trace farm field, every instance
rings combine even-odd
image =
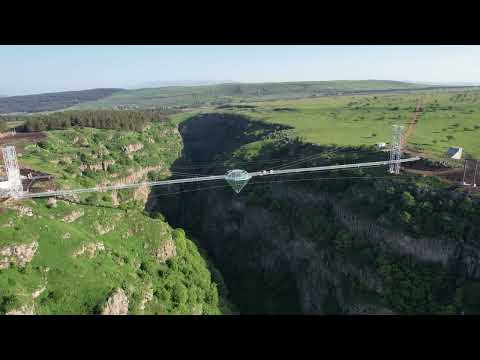
[[[203,109],[204,112],[222,112],[243,114],[258,120],[286,125],[290,125],[295,128],[288,131],[290,135],[298,136],[306,141],[318,144],[347,146],[354,145],[374,145],[380,142],[390,143],[393,124],[405,125],[405,130],[412,120],[417,103],[421,98],[424,109],[415,128],[406,145],[407,149],[436,160],[447,159],[446,151],[451,146],[463,147],[467,157],[480,157],[480,117],[480,91],[444,91],[422,92],[403,94],[394,94],[343,96],[254,102],[219,106],[215,108]],[[174,122],[179,123],[200,111],[199,110],[178,114],[173,117]]]
[[[425,106],[423,115],[421,117],[409,142],[411,147],[423,153],[429,157],[436,158],[443,158],[447,149],[451,146],[460,147],[464,148],[464,156],[476,158],[480,158],[480,92],[476,91],[470,91],[466,92],[430,94],[424,97]]]
[[[270,102],[259,104],[260,108],[251,114],[255,118],[286,125],[291,125],[296,128],[291,131],[292,135],[300,137],[309,142],[326,145],[373,145],[379,142],[389,142],[391,135],[391,125],[396,124],[407,124],[415,107],[418,95],[406,95],[398,96],[390,95],[388,96],[354,96],[338,97]]]

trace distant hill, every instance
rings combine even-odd
[[[345,94],[352,94],[366,92],[401,90],[412,90],[426,88],[422,85],[397,81],[372,80],[352,81],[338,81],[293,82],[263,83],[236,83],[199,86],[173,86],[119,91],[107,97],[94,101],[85,102],[74,107],[79,109],[94,108],[137,108],[160,107],[186,107],[212,104],[217,105],[237,101],[257,101],[279,99],[286,99]]]
[[[234,102],[246,102],[317,97],[325,96],[362,94],[449,88],[453,90],[453,86],[436,86],[397,81],[381,80],[360,80],[356,81],[342,80],[340,81],[284,82],[272,83],[228,83],[208,85],[182,86],[167,86],[155,88],[127,89],[97,89],[22,96],[15,96],[0,98],[0,114],[21,112],[26,113],[52,111],[66,109],[135,109],[158,108],[180,108],[228,104]]]
[[[163,87],[176,86],[200,86],[221,84],[230,83],[234,83],[234,81],[228,80],[217,81],[215,80],[178,80],[174,81],[154,81],[142,83],[129,87],[129,89],[155,88]]]
[[[445,86],[449,86],[447,87],[456,86],[479,86],[480,84],[480,82],[417,82],[419,81],[413,83],[417,84],[424,85]]]
[[[111,95],[116,92],[123,90],[121,89],[107,88],[103,89],[98,89],[50,93],[33,95],[17,96],[4,97],[0,98],[0,114],[13,113],[19,113],[17,112],[27,113],[58,110],[70,107],[83,102],[90,101],[94,101]]]

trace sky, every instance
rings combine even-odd
[[[153,81],[201,80],[221,81],[225,80],[245,82],[315,81],[332,80],[362,80],[369,79],[432,82],[471,82],[480,83],[480,46],[362,46],[358,45],[344,46],[294,46],[275,46],[265,45],[245,46],[201,45],[189,46],[157,45],[153,46],[69,45],[44,46],[40,45],[0,45],[0,95],[20,95],[105,87],[126,88]]]

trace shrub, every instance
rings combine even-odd
[[[410,223],[412,216],[409,212],[405,211],[403,211],[400,215],[400,217],[404,223]]]
[[[48,145],[47,141],[43,140],[39,141],[37,144],[40,148],[45,149],[49,148],[48,147]]]
[[[11,295],[6,295],[1,298],[0,299],[0,313],[5,313],[13,309],[18,308],[21,304],[17,296],[10,294]]]
[[[416,203],[415,199],[408,191],[404,191],[402,195],[402,201],[405,207],[406,205],[407,209],[409,207],[414,207]]]
[[[165,217],[164,216],[161,212],[157,211],[151,214],[151,216],[152,218],[157,219],[164,221],[165,221]]]
[[[188,298],[188,291],[186,287],[180,282],[175,282],[172,289],[172,299],[179,305],[185,304]]]

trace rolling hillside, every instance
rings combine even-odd
[[[260,83],[238,83],[188,87],[178,86],[120,91],[104,98],[79,104],[74,107],[81,109],[92,108],[96,109],[115,108],[121,109],[128,108],[163,107],[187,107],[205,105],[218,105],[232,102],[257,101],[280,99],[288,99],[335,95],[350,93],[401,90],[412,90],[426,88],[420,85],[395,81],[371,80],[363,81],[330,81],[308,82]]]
[[[407,92],[419,90],[444,89],[452,89],[456,87],[438,86],[430,86],[405,82],[382,80],[372,80],[346,81],[287,82],[279,83],[230,83],[189,86],[177,86],[151,87],[139,89],[96,89],[33,95],[5,97],[0,99],[0,114],[17,113],[29,113],[53,111],[67,109],[114,109],[118,110],[154,108],[186,108],[242,102],[281,100],[343,95],[397,92]]]
[[[60,92],[20,96],[2,97],[0,100],[0,114],[16,113],[20,112],[25,113],[60,110],[85,101],[93,101],[108,96],[122,89],[107,88],[103,89],[99,89],[95,89],[76,91]]]

